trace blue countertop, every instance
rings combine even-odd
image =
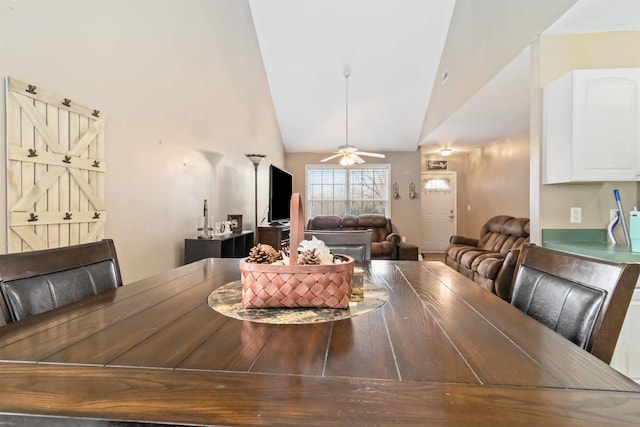
[[[603,242],[569,242],[543,241],[542,246],[554,249],[577,254],[615,262],[640,263],[640,253],[631,252],[631,249],[623,244],[615,244]]]
[[[631,252],[631,248],[622,243],[615,244],[607,242],[607,233],[605,229],[542,229],[542,246],[558,250],[615,262],[628,262],[640,263],[640,253]]]

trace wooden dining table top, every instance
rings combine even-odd
[[[438,261],[374,261],[364,265],[365,279],[388,291],[389,299],[382,307],[363,315],[336,321],[306,324],[268,324],[235,319],[213,310],[206,301],[210,292],[239,278],[239,259],[205,259],[19,322],[0,327],[0,421],[18,417],[40,426],[61,419],[71,423],[84,420],[111,425],[126,421],[148,424],[233,425],[637,425],[640,420],[640,386],[596,358]]]

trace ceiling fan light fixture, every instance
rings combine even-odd
[[[453,150],[449,148],[444,148],[440,150],[440,153],[441,155],[446,157],[451,155],[453,152]]]
[[[348,167],[354,165],[356,162],[352,157],[348,156],[344,156],[340,159],[339,163],[343,166]]]

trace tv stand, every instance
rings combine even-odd
[[[248,256],[254,241],[254,231],[244,231],[240,233],[230,233],[226,235],[214,237],[210,239],[188,238],[185,239],[184,263],[186,264],[209,257],[220,258],[239,258]]]
[[[278,251],[285,247],[289,247],[290,230],[290,226],[287,221],[286,225],[282,224],[263,226],[258,226],[257,236],[257,240],[259,243],[268,244]]]

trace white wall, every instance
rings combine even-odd
[[[426,159],[443,159],[448,161],[448,170],[457,172],[457,234],[477,238],[483,225],[492,217],[498,215],[510,215],[516,217],[528,217],[530,209],[529,204],[529,136],[525,131],[512,137],[492,141],[481,147],[453,153],[450,157],[443,157],[438,153],[429,153],[428,148],[423,148],[422,172],[426,171]]]
[[[254,152],[268,155],[259,170],[258,212],[263,210],[268,198],[268,164],[284,165],[284,152],[248,3],[244,0],[86,1],[74,0],[22,1],[0,0],[0,77],[11,76],[58,93],[79,103],[100,110],[106,119],[107,163],[106,195],[107,221],[106,236],[115,240],[125,283],[169,269],[182,263],[184,237],[195,236],[196,218],[202,211],[203,199],[209,199],[210,213],[223,220],[230,213],[244,215],[245,230],[253,228],[254,168],[244,154]],[[2,182],[0,200],[0,250],[6,251],[6,159],[4,149],[0,157]],[[5,125],[2,119],[0,127],[4,144]],[[4,118],[3,102],[0,112]]]
[[[421,142],[452,114],[456,112],[462,105],[528,46],[530,42],[574,4],[577,0],[555,0],[551,1],[531,0],[456,0],[449,30],[434,83],[420,138]],[[448,78],[445,85],[441,83],[444,70],[448,70]]]
[[[467,213],[467,227],[470,237],[478,237],[482,226],[492,217],[498,215],[508,215],[516,217],[529,217],[530,208],[529,203],[529,133],[525,133],[494,141],[469,153],[469,166],[467,178],[467,204],[472,208]]]

